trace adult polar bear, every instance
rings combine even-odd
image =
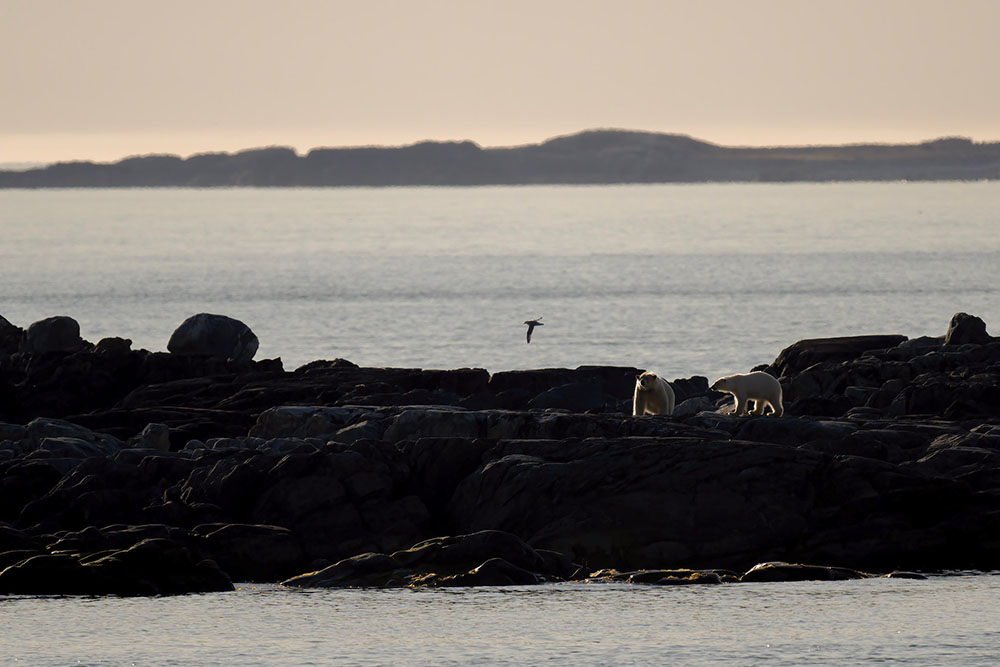
[[[675,403],[675,394],[669,383],[654,373],[646,371],[637,376],[633,400],[633,416],[654,415],[672,415]]]
[[[756,416],[764,415],[765,406],[769,406],[773,415],[779,417],[783,416],[782,389],[777,379],[765,372],[756,371],[748,374],[736,374],[720,378],[711,386],[711,390],[732,394],[736,400],[736,415],[741,416],[748,414],[748,403],[752,399],[755,404],[754,409],[749,414]]]

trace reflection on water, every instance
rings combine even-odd
[[[561,584],[532,587],[419,590],[289,590],[267,585],[244,585],[236,592],[161,598],[0,598],[0,615],[5,627],[4,653],[12,663],[36,665],[93,664],[349,664],[353,665],[400,664],[441,665],[488,664],[759,664],[782,665],[899,662],[916,665],[988,665],[1000,654],[1000,630],[996,622],[1000,575],[942,576],[923,581],[878,579],[844,582],[819,582],[677,587],[632,586],[617,584]]]
[[[260,338],[259,358],[280,356],[289,369],[318,358],[346,358],[360,364],[436,368],[485,367],[491,371],[599,364],[647,367],[670,377],[718,376],[770,362],[784,346],[803,338],[871,333],[944,335],[950,316],[964,309],[991,324],[1000,321],[1000,235],[995,234],[1000,183],[733,184],[632,186],[450,188],[366,188],[295,190],[102,190],[0,191],[0,255],[1,315],[19,326],[59,313],[76,317],[87,340],[120,335],[149,350],[164,350],[171,332],[184,318],[199,312],[218,312],[245,321]],[[525,346],[523,320],[544,315],[546,326]]]

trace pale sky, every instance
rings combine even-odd
[[[980,141],[1000,141],[1000,0],[48,0],[0,0],[0,163],[78,159],[106,161],[137,154],[230,151],[269,145],[289,145],[303,152],[316,146],[399,145],[425,140],[472,140],[486,147],[532,143],[590,128],[620,128],[678,133],[725,145],[789,145],[919,141],[958,134]]]

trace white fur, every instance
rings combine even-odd
[[[765,406],[769,406],[773,415],[779,417],[783,415],[782,390],[780,383],[771,375],[760,371],[747,374],[736,374],[720,378],[711,386],[711,390],[732,394],[736,400],[736,408],[735,413],[740,416],[748,414],[748,404],[750,400],[754,401],[754,409],[749,414],[756,416],[764,415]]]
[[[633,416],[640,416],[648,414],[653,415],[672,415],[675,403],[675,394],[669,383],[652,372],[645,372],[636,377],[636,382],[633,400]]]

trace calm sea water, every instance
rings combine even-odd
[[[594,364],[636,365],[672,377],[726,374],[771,361],[784,346],[807,337],[872,333],[942,335],[952,314],[963,310],[983,317],[994,334],[1000,332],[1000,183],[844,184],[256,190],[104,190],[0,191],[0,315],[21,326],[58,313],[77,318],[88,341],[118,334],[149,350],[164,350],[172,329],[195,312],[223,313],[247,322],[262,341],[258,358],[281,356],[289,369],[313,359],[343,357],[360,364],[432,368],[481,367],[496,370]],[[234,593],[151,599],[0,597],[0,659],[7,664],[608,664],[835,664],[878,663],[992,665],[1000,659],[1000,577],[981,575],[851,582],[735,585],[686,588],[566,585],[529,588],[422,591],[299,591],[247,586]],[[526,345],[522,321],[539,315],[545,324]]]
[[[575,584],[534,587],[422,590],[286,590],[271,586],[246,586],[234,593],[144,599],[0,597],[0,621],[4,628],[2,657],[6,664],[41,665],[310,665],[493,665],[497,664],[610,665],[818,664],[995,665],[1000,658],[1000,575],[952,576],[924,580],[880,580],[680,587]]]
[[[1000,182],[978,183],[746,184],[551,187],[0,191],[0,315],[21,326],[58,313],[77,318],[88,341],[116,335],[132,339],[136,347],[163,351],[171,333],[184,318],[199,312],[223,313],[246,322],[262,341],[257,358],[280,356],[289,370],[314,359],[343,357],[360,364],[432,368],[483,367],[492,370],[599,364],[638,366],[672,377],[727,374],[772,361],[783,347],[802,338],[871,333],[942,336],[953,313],[964,310],[984,318],[995,334],[1000,328]],[[540,316],[544,325],[526,345],[524,320]]]

